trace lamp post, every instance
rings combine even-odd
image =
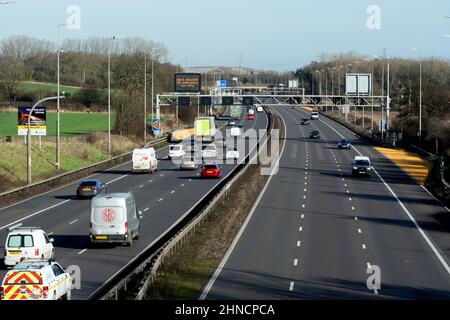
[[[415,51],[418,53],[419,61],[419,140],[421,143],[422,137],[422,61],[420,51],[420,49],[416,48],[412,48],[411,50]]]
[[[28,115],[27,124],[27,183],[29,186],[32,182],[32,158],[31,139],[31,129],[30,131],[31,117],[32,113],[37,106],[45,101],[54,100],[64,99],[66,97],[62,96],[52,96],[54,97],[49,97],[42,99],[35,103],[33,107],[31,109]]]

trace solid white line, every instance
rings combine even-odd
[[[279,163],[284,153],[286,142],[284,139],[282,149],[274,167],[273,168],[268,180],[266,182],[263,189],[259,195],[251,210],[236,236],[233,241],[218,267],[209,281],[198,300],[205,300],[208,294],[221,272],[238,242],[246,228],[254,213],[261,200],[265,193],[274,175],[275,170],[279,167]],[[280,117],[284,124],[284,128],[288,128],[281,114]],[[274,109],[277,113],[279,112]]]
[[[77,219],[69,223],[71,225],[77,222],[79,220]]]
[[[87,251],[89,249],[84,249],[79,252],[78,251],[78,255],[80,255]]]
[[[294,259],[294,266],[298,266],[298,259]]]
[[[293,291],[294,287],[294,282],[290,282],[290,284],[289,291]]]
[[[416,228],[437,257],[449,275],[450,275],[450,268],[446,261],[423,230],[418,224],[414,217],[412,215],[403,203],[392,189],[381,176],[375,168],[373,170],[382,182],[399,204],[408,217],[412,221]],[[343,138],[345,137],[338,132],[338,131],[325,122],[319,120],[332,129],[339,135]],[[352,146],[353,149],[360,155],[362,155],[356,147]]]

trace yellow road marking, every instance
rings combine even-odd
[[[412,177],[421,184],[425,184],[426,178],[427,178],[432,166],[431,162],[415,154],[401,149],[393,148],[375,147],[376,150],[392,161],[408,173]]]

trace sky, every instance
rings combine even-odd
[[[190,67],[201,66],[221,66],[238,67],[241,60],[244,67],[281,71],[290,71],[319,59],[321,54],[338,54],[352,51],[371,57],[382,56],[384,47],[388,56],[409,58],[426,57],[450,58],[450,37],[443,36],[450,33],[450,19],[445,19],[450,13],[450,0],[241,0],[129,0],[125,1],[109,0],[16,0],[10,5],[0,5],[0,39],[18,35],[24,35],[56,42],[57,26],[76,16],[66,11],[73,6],[79,7],[79,29],[70,30],[62,28],[60,39],[119,36],[139,37],[163,43],[169,51],[169,59],[172,63]],[[420,51],[412,51],[413,46]]]

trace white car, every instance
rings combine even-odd
[[[226,153],[226,159],[239,159],[239,157],[240,155],[238,150],[236,149],[232,150],[228,150]]]
[[[263,112],[263,107],[260,105],[259,105],[256,107],[257,111],[258,112]]]
[[[202,158],[216,158],[217,156],[217,150],[215,145],[214,144],[210,144],[205,146],[202,148]]]
[[[180,145],[170,145],[169,148],[169,160],[173,158],[180,158],[184,157],[185,153],[184,149],[183,151],[183,146],[179,144]]]
[[[314,111],[315,112],[311,112],[311,119],[314,120],[318,120],[319,118],[319,113]]]
[[[4,262],[5,266],[10,267],[14,266],[23,261],[31,259],[38,259],[48,261],[52,261],[55,254],[53,244],[53,239],[49,238],[43,230],[39,228],[29,228],[21,227],[22,223],[8,228],[9,233],[7,237],[4,252]]]
[[[62,299],[67,300],[71,300],[72,279],[71,275],[64,270],[57,262],[51,262],[35,260],[23,262],[17,265],[6,274],[1,284],[0,291],[0,300],[57,300]]]

